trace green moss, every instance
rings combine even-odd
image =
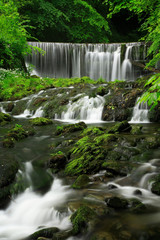
[[[88,223],[95,218],[96,215],[94,211],[87,206],[81,206],[76,212],[72,214],[71,219],[71,221],[73,225],[73,231],[72,231],[74,235],[78,235],[77,234],[86,232],[88,228]]]
[[[115,126],[111,127],[109,131],[107,132],[109,133],[113,133],[126,132],[130,132],[131,131],[131,127],[129,123],[126,121],[121,121],[123,122],[116,123]]]
[[[87,175],[83,174],[84,175],[80,175],[75,181],[72,186],[72,187],[76,189],[80,189],[86,187],[88,185],[89,181],[89,177]]]
[[[53,121],[49,119],[41,117],[38,117],[30,120],[31,124],[37,126],[41,126],[53,124]]]
[[[57,135],[59,135],[63,133],[64,134],[68,133],[72,133],[78,131],[85,130],[83,129],[87,128],[87,125],[83,122],[78,122],[80,123],[66,125],[64,126],[58,126],[55,133]]]
[[[33,129],[32,131],[32,128],[27,128],[25,129],[21,126],[23,125],[15,124],[15,127],[8,131],[8,132],[5,136],[3,140],[3,146],[7,148],[11,148],[14,147],[15,141],[19,141],[25,138],[34,134],[35,133]]]
[[[8,123],[9,121],[10,123],[12,119],[10,115],[8,114],[7,114],[0,112],[0,125],[4,125]]]

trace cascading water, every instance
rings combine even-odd
[[[158,167],[157,162],[159,165],[160,159],[153,159],[149,162],[143,164],[132,173],[128,176],[120,179],[115,180],[115,182],[109,182],[106,186],[114,185],[110,191],[114,192],[115,194],[122,195],[123,197],[131,199],[134,198],[140,199],[144,204],[148,204],[155,207],[159,207],[160,197],[154,194],[150,191],[152,183],[151,178],[157,174],[158,174]],[[123,186],[126,178],[126,182],[130,182],[133,186]],[[159,220],[157,221],[160,221],[160,217],[159,215]]]
[[[57,179],[54,179],[51,189],[44,195],[37,194],[30,188],[26,189],[26,191],[18,196],[10,203],[9,207],[5,210],[0,210],[0,240],[20,240],[26,237],[36,231],[46,227],[56,227],[62,230],[69,229],[71,225],[69,218],[71,212],[67,210],[66,212],[60,213],[56,208],[64,204],[67,199],[72,192],[67,186],[63,186],[61,180]],[[26,176],[30,181],[30,172],[32,171],[32,167],[30,163],[26,163]]]
[[[140,103],[139,100],[141,98],[137,98],[135,106],[133,110],[133,115],[131,119],[130,123],[149,123],[148,114],[148,107],[147,102],[145,103]]]
[[[31,64],[35,66],[35,73],[40,76],[45,77],[67,78],[76,77],[88,76],[92,79],[104,78],[108,81],[114,81],[115,79],[124,80],[133,80],[142,74],[142,70],[134,66],[133,67],[129,60],[139,61],[145,61],[146,53],[146,46],[142,43],[129,43],[125,44],[126,48],[125,53],[122,53],[122,44],[83,44],[61,43],[49,43],[29,42],[30,45],[38,47],[44,50],[47,53],[43,56],[39,54],[35,54],[27,56],[26,61],[26,65]],[[140,50],[143,46],[143,56]],[[122,55],[124,54],[124,58]]]
[[[89,98],[89,96],[85,96],[79,99],[78,101],[74,102],[70,101],[67,107],[67,111],[66,112],[62,112],[60,119],[60,120],[68,122],[76,121],[77,120],[81,120],[87,122],[101,122],[102,117],[102,113],[105,101],[105,98],[98,95],[97,97],[93,98]],[[58,116],[56,113],[55,119],[59,120],[58,119]]]

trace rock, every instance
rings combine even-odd
[[[13,148],[15,144],[15,139],[13,138],[5,138],[2,142],[4,148]]]
[[[107,204],[107,206],[111,207],[115,209],[124,209],[128,208],[128,201],[124,199],[117,197],[112,197],[110,198],[105,200]]]
[[[119,188],[117,186],[113,184],[110,184],[107,186],[109,190],[115,189]]]
[[[136,126],[138,125],[132,125],[131,134],[135,135],[142,134],[142,126],[138,126],[140,125]]]
[[[24,240],[36,240],[41,237],[42,239],[45,238],[49,238],[53,239],[51,238],[53,237],[55,233],[59,232],[59,229],[55,227],[51,228],[48,228],[42,229],[38,231],[37,231],[29,236],[30,237],[28,237]]]
[[[11,195],[10,193],[11,191],[12,185],[15,179],[16,175],[18,171],[19,166],[17,161],[11,156],[12,157],[7,156],[6,158],[0,159],[0,194],[0,207],[6,206],[4,205],[7,204],[10,199]]]
[[[51,153],[51,157],[47,165],[49,169],[50,168],[51,168],[57,171],[58,171],[64,168],[67,160],[67,158],[65,154],[63,152],[59,151],[59,152],[52,154]]]
[[[145,205],[143,203],[142,204],[140,200],[136,199],[131,199],[130,201],[129,199],[130,207],[129,211],[133,213],[138,214],[145,213],[147,209]]]
[[[73,225],[73,229],[72,231],[73,235],[78,235],[76,234],[82,233],[80,234],[87,232],[88,227],[90,223],[90,222],[94,220],[96,216],[95,212],[90,208],[87,206],[81,206],[77,211],[73,213],[71,217],[71,221]]]
[[[84,122],[78,122],[80,123],[66,125],[64,126],[58,126],[57,129],[55,133],[57,135],[59,135],[63,133],[67,134],[65,133],[70,133],[78,131],[83,130],[88,127],[87,126]]]
[[[0,112],[0,125],[4,125],[8,123],[9,121],[10,123],[12,119],[10,115],[8,114],[7,114]]]
[[[154,178],[153,176],[153,181],[154,181],[151,188],[152,193],[159,195],[160,195],[160,174],[156,175]]]
[[[142,192],[138,189],[137,189],[132,193],[135,195],[142,195]]]
[[[127,121],[123,121],[121,122],[114,125],[116,126],[109,128],[111,129],[107,132],[110,133],[116,133],[119,132],[117,133],[126,132],[130,132],[131,130],[131,126]]]
[[[41,117],[38,117],[30,120],[31,124],[37,126],[41,126],[53,124],[53,121],[49,119]]]
[[[84,174],[82,175],[80,175],[75,181],[72,186],[72,187],[76,189],[80,189],[84,188],[88,185],[89,181],[90,181],[88,176]]]

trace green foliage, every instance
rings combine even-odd
[[[63,0],[59,1],[55,0],[39,0],[27,1],[22,4],[21,0],[15,1],[15,4],[18,6],[20,14],[26,19],[29,19],[31,24],[34,28],[30,29],[31,35],[37,38],[42,41],[63,41],[68,42],[72,41],[77,42],[107,42],[110,32],[108,23],[104,17],[96,10],[98,7],[97,5],[84,0]]]
[[[28,26],[28,21],[21,21],[20,16],[17,10],[17,8],[12,0],[7,0],[9,1],[0,1],[0,66],[3,67],[7,68],[11,68],[13,69],[17,67],[22,68],[23,62],[23,57],[27,54],[25,53],[30,52],[30,48],[27,43],[27,38],[28,34],[26,30]]]
[[[111,0],[105,0],[105,2],[109,8],[109,12],[108,17],[111,17],[110,18],[115,14],[119,13],[122,9],[128,10],[135,15],[137,15],[141,24],[141,28],[140,28],[144,33],[144,37],[140,40],[144,40],[147,42],[151,43],[151,44],[148,51],[148,55],[150,56],[151,60],[147,65],[147,67],[151,66],[155,66],[155,65],[160,58],[160,10],[159,12],[160,6],[160,1],[154,0],[125,0],[121,1],[117,0],[109,1]]]
[[[146,82],[145,87],[149,87],[141,97],[139,101],[142,103],[143,102],[147,102],[148,105],[151,106],[151,111],[160,101],[160,74],[156,74],[151,77],[150,77],[148,81]]]
[[[22,71],[20,71],[16,69],[13,71],[0,68],[0,87],[1,89],[0,94],[0,98],[4,100],[10,100],[19,99],[30,94],[40,91],[40,90],[49,88],[54,87],[67,87],[79,84],[97,84],[101,83],[101,82],[93,80],[88,77],[77,78],[65,79],[59,78],[61,79],[48,78],[30,77]]]

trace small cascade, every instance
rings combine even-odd
[[[0,210],[0,240],[20,240],[25,238],[31,234],[43,228],[56,227],[62,230],[70,229],[71,225],[69,218],[70,213],[69,209],[62,213],[58,211],[57,208],[63,205],[71,194],[71,190],[69,190],[67,186],[63,186],[61,180],[55,179],[50,190],[44,195],[40,195],[33,192],[32,188],[26,189],[24,193],[21,194],[14,199],[6,210]],[[32,170],[30,164],[26,165],[28,173]]]
[[[133,115],[130,121],[130,123],[148,123],[150,122],[148,118],[148,106],[146,101],[146,103],[142,103],[138,102],[140,98],[139,97],[136,101],[135,107],[134,107],[133,111]]]
[[[0,112],[5,113],[6,113],[6,112],[2,105],[0,107]]]
[[[107,81],[114,81],[115,79],[122,80],[133,80],[143,74],[142,69],[132,65],[130,60],[137,61],[145,61],[146,55],[146,46],[142,43],[139,42],[135,43],[129,43],[123,44],[119,43],[109,44],[84,44],[62,43],[33,42],[29,42],[28,44],[42,49],[47,53],[43,56],[39,54],[28,55],[26,58],[26,65],[33,64],[35,68],[33,73],[43,77],[67,78],[87,76],[93,79],[103,78]]]
[[[114,188],[112,187],[110,191],[114,192],[115,194],[122,195],[123,197],[131,199],[134,198],[140,199],[144,204],[148,204],[155,207],[159,207],[160,199],[160,197],[156,195],[151,192],[152,181],[153,176],[157,175],[159,170],[160,160],[160,159],[153,159],[149,162],[143,164],[139,167],[132,173],[128,176],[120,179],[118,179],[114,182],[110,182],[106,185],[110,190],[110,186],[114,186]],[[128,186],[125,186],[125,180]],[[128,185],[132,184],[131,185],[131,186]]]
[[[102,113],[105,101],[104,97],[98,96],[94,98],[89,98],[89,96],[85,96],[79,99],[78,101],[74,102],[70,101],[67,107],[67,111],[66,112],[62,112],[60,119],[60,120],[68,122],[79,120],[80,120],[91,123],[92,122],[101,122],[102,117]],[[58,115],[56,113],[55,119],[58,119]]]

